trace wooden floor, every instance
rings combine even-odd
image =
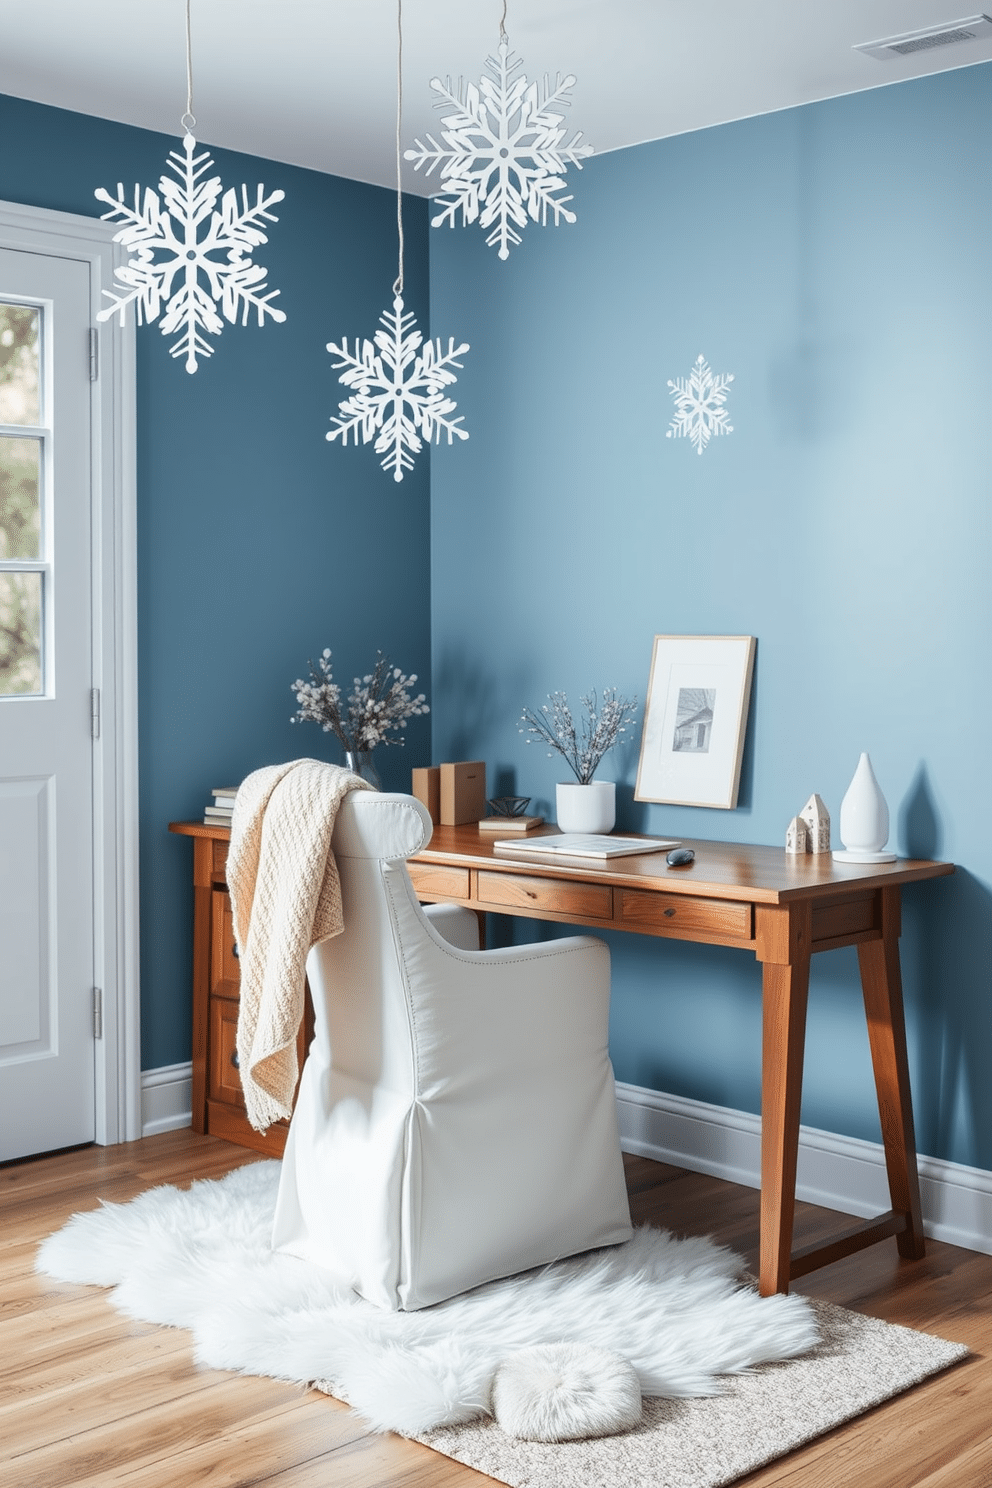
[[[370,1435],[338,1402],[308,1389],[198,1368],[192,1361],[187,1333],[122,1320],[99,1289],[50,1282],[32,1271],[36,1244],[75,1211],[95,1207],[99,1197],[124,1202],[153,1184],[216,1176],[257,1156],[214,1139],[180,1131],[113,1148],[94,1147],[0,1168],[0,1484],[14,1488],[124,1484],[132,1488],[243,1488],[254,1483],[279,1488],[480,1488],[494,1481],[399,1437]],[[989,1488],[992,1483],[992,1258],[933,1242],[923,1262],[900,1262],[893,1240],[806,1278],[796,1289],[896,1323],[928,1330],[971,1346],[973,1358],[807,1447],[740,1481],[755,1488]],[[757,1192],[640,1159],[627,1159],[633,1216],[684,1233],[710,1234],[756,1260]],[[836,1215],[801,1205],[797,1239],[814,1240],[836,1226]]]

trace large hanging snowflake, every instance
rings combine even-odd
[[[518,74],[523,62],[511,53],[506,38],[501,39],[498,58],[488,57],[485,65],[490,75],[455,92],[449,80],[431,79],[431,88],[440,96],[436,106],[454,110],[442,117],[442,145],[429,134],[425,145],[419,139],[404,155],[429,176],[440,163],[443,188],[452,194],[435,198],[442,209],[432,220],[432,226],[454,225],[459,211],[463,226],[476,222],[489,231],[486,244],[499,246],[499,258],[507,260],[510,246],[519,244],[528,218],[545,226],[550,215],[554,225],[577,220],[565,204],[573,197],[558,194],[567,186],[562,174],[569,163],[581,168],[581,158],[593,153],[591,145],[582,145],[579,131],[566,143],[562,114],[553,110],[568,103],[575,76],[557,77],[553,90],[546,75],[540,88]]]
[[[342,415],[331,420],[337,427],[325,434],[328,441],[340,437],[345,447],[350,433],[356,444],[374,441],[375,452],[382,455],[381,468],[393,471],[395,481],[402,481],[404,470],[413,468],[413,456],[421,450],[423,441],[440,443],[445,432],[449,446],[455,436],[464,441],[469,433],[461,427],[462,418],[448,418],[458,405],[443,390],[457,380],[453,368],[462,368],[457,358],[470,349],[466,342],[456,347],[450,337],[447,352],[442,352],[440,339],[424,342],[412,312],[405,312],[403,299],[396,293],[392,311],[384,311],[379,320],[384,328],[374,332],[374,341],[355,339],[355,352],[350,354],[346,337],[341,344],[327,343],[327,350],[339,357],[334,370],[343,369],[339,381],[356,391],[339,405]]]
[[[172,357],[186,356],[186,372],[197,371],[197,356],[211,356],[213,349],[204,335],[219,335],[223,327],[216,303],[229,323],[234,323],[241,308],[243,326],[254,309],[262,326],[266,314],[283,323],[286,314],[270,304],[280,291],[266,291],[266,269],[251,262],[251,251],[268,240],[261,222],[278,220],[268,209],[285,197],[281,189],[264,196],[264,186],[258,185],[255,205],[250,205],[247,186],[242,185],[240,210],[236,189],[225,191],[218,211],[214,210],[222,188],[219,176],[202,179],[214,162],[207,151],[196,156],[196,139],[188,132],[183,141],[184,156],[172,150],[167,163],[179,180],[161,175],[158,192],[135,185],[133,209],[126,203],[120,182],[116,200],[102,187],[94,195],[112,207],[102,218],[125,224],[113,238],[134,251],[128,262],[114,269],[121,290],[103,290],[114,303],[97,314],[101,322],[118,313],[123,326],[127,306],[134,302],[138,324],[155,322],[164,306],[161,328],[163,336],[182,332],[170,351]]]
[[[727,389],[734,379],[733,374],[714,375],[704,357],[700,353],[689,377],[667,382],[677,410],[665,437],[689,437],[700,456],[711,436],[733,433],[726,409]]]

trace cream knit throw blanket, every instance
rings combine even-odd
[[[352,772],[314,760],[305,759],[255,770],[239,787],[234,809],[227,872],[240,960],[241,983],[237,1043],[241,1077],[249,1121],[260,1132],[278,1119],[290,1116],[298,1074],[296,1039],[304,1009],[305,961],[312,945],[340,933],[343,927],[339,879],[330,844],[338,807],[347,791],[368,786]]]

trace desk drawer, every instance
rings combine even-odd
[[[214,888],[212,896],[211,961],[211,990],[236,999],[239,995],[240,971],[233,922],[233,913],[229,895],[224,889]]]
[[[480,904],[505,906],[509,909],[568,916],[585,917],[609,921],[613,912],[613,891],[609,886],[525,875],[498,873],[480,870],[478,876],[478,897]]]
[[[618,927],[655,935],[725,943],[750,942],[753,938],[752,906],[748,903],[626,889],[618,890],[619,908],[616,922]]]
[[[469,869],[411,862],[406,865],[415,891],[420,898],[448,898],[458,900],[467,900],[470,894]]]
[[[244,1101],[237,1059],[237,1039],[238,1003],[214,996],[210,1001],[210,1055],[208,1071],[208,1098],[244,1109]]]

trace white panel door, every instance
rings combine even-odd
[[[91,265],[78,259],[0,249],[0,1160],[93,1140],[95,1134],[93,773],[91,719],[92,637],[90,385],[87,361]]]

